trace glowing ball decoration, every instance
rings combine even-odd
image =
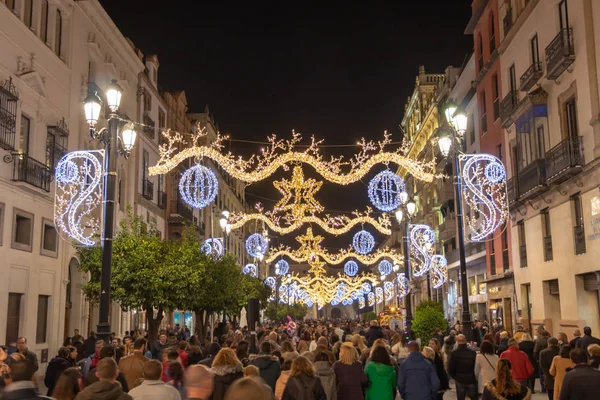
[[[273,289],[275,289],[276,284],[276,280],[274,277],[268,276],[270,277],[265,278],[264,283]]]
[[[344,271],[347,276],[353,277],[357,274],[359,269],[358,265],[355,261],[351,260],[347,262],[346,262],[344,266]]]
[[[383,276],[385,276],[390,275],[393,269],[393,265],[390,261],[386,260],[382,260],[379,264],[378,267],[379,273]]]
[[[504,181],[506,177],[506,171],[504,167],[501,163],[496,161],[492,161],[487,164],[485,168],[485,176],[492,184],[496,184]]]
[[[359,254],[364,255],[369,253],[374,249],[375,241],[373,235],[368,232],[364,230],[361,230],[354,235],[352,244],[355,251]]]
[[[372,289],[371,285],[367,282],[364,282],[362,285],[362,290],[364,294],[366,294],[370,293]]]
[[[282,259],[275,264],[275,271],[276,275],[286,275],[289,271],[289,264],[286,260]]]
[[[213,201],[218,193],[218,181],[214,173],[208,168],[202,165],[195,165],[184,172],[179,182],[179,192],[183,200],[192,207],[197,209],[201,209],[205,207]]]
[[[255,233],[248,237],[245,244],[247,253],[253,257],[258,257],[265,254],[267,249],[267,242],[263,235]]]
[[[242,270],[243,274],[249,275],[255,277],[259,276],[258,275],[258,269],[256,265],[251,263],[244,266]]]
[[[215,260],[223,256],[224,251],[223,242],[221,238],[209,238],[204,241],[200,249],[203,253],[209,256],[212,256]]]
[[[368,193],[371,202],[378,210],[386,212],[395,211],[401,204],[400,194],[405,190],[405,184],[402,178],[388,169],[379,173],[369,182]]]

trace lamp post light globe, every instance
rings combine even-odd
[[[408,196],[409,197],[407,192],[406,191],[402,191],[399,196],[400,202],[405,205],[408,200]]]
[[[102,101],[99,96],[95,93],[89,93],[84,102],[84,109],[85,119],[92,129],[98,121],[102,106]]]
[[[406,207],[407,211],[409,216],[411,217],[415,215],[416,211],[416,204],[413,199],[411,199],[407,202]]]
[[[462,137],[466,133],[468,122],[468,118],[466,114],[462,112],[458,111],[460,112],[455,113],[454,118],[453,116],[452,124],[459,136]]]
[[[404,214],[402,209],[398,209],[395,213],[395,216],[398,223],[400,223],[402,221]]]
[[[222,213],[221,213],[224,218],[227,219],[229,218],[230,213],[226,207],[225,209],[223,209]]]
[[[108,87],[106,91],[106,98],[107,104],[111,112],[116,112],[119,108],[121,100],[122,94],[122,88],[117,84],[116,80],[112,80],[111,84]]]
[[[227,235],[229,235],[231,231],[232,227],[232,225],[228,223],[227,223],[225,227],[225,231]]]
[[[456,105],[455,105],[452,103],[450,103],[446,108],[444,112],[447,120],[449,124],[452,124],[453,122],[454,115],[457,109]]]
[[[129,154],[132,150],[135,144],[136,138],[137,138],[137,134],[134,128],[133,124],[126,125],[121,133],[121,141],[124,151]]]
[[[440,151],[444,157],[448,157],[450,150],[452,146],[452,140],[449,136],[445,135],[441,137],[440,137],[438,141],[438,146],[439,144]]]
[[[227,223],[227,219],[225,217],[221,217],[219,221],[221,229],[225,230]]]

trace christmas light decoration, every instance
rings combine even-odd
[[[410,174],[416,179],[430,183],[437,176],[434,172],[436,163],[434,159],[427,162],[414,160],[407,157],[408,145],[404,145],[390,153],[384,149],[391,144],[391,136],[385,131],[383,140],[377,142],[361,140],[356,144],[361,150],[346,161],[341,157],[332,157],[329,161],[325,161],[319,151],[319,146],[323,141],[317,141],[312,137],[311,144],[303,151],[297,151],[295,148],[302,139],[299,133],[293,132],[291,139],[285,141],[272,136],[268,138],[270,145],[259,155],[254,155],[245,160],[230,153],[222,154],[223,142],[227,138],[217,133],[217,138],[208,146],[201,145],[204,141],[207,134],[204,129],[198,129],[197,133],[186,135],[173,131],[161,132],[166,142],[159,147],[159,160],[157,164],[149,168],[150,175],[166,174],[188,158],[201,159],[205,157],[214,161],[235,179],[250,183],[262,181],[270,176],[281,167],[286,168],[289,163],[305,163],[312,166],[318,174],[330,182],[345,185],[356,182],[366,175],[374,165],[381,163],[387,164],[394,163]]]
[[[378,266],[378,270],[381,275],[384,276],[390,275],[393,269],[393,264],[387,260],[381,260]]]
[[[445,257],[441,255],[434,255],[431,259],[431,268],[430,272],[431,276],[431,281],[433,288],[437,289],[441,287],[445,283],[447,279],[447,261]]]
[[[354,235],[353,239],[352,244],[355,250],[359,254],[364,255],[369,253],[373,250],[375,242],[373,235],[368,232],[364,230],[361,230]]]
[[[373,307],[375,304],[375,294],[373,292],[369,292],[367,296],[368,305],[371,307]]]
[[[431,257],[433,249],[433,245],[435,244],[435,233],[429,226],[422,224],[410,224],[410,237],[411,245],[410,249],[411,255],[414,260],[412,263],[414,276],[419,277],[427,273],[429,270],[431,262]]]
[[[202,165],[198,164],[185,171],[179,182],[179,192],[183,200],[193,208],[202,209],[212,202],[215,198],[218,192],[218,181],[213,171]]]
[[[245,244],[247,253],[253,257],[258,257],[264,255],[267,249],[268,245],[266,239],[261,234],[255,233],[248,237]],[[267,262],[273,262],[271,260]]]
[[[344,266],[344,270],[345,274],[351,277],[355,276],[358,272],[359,268],[357,263],[355,261],[351,260],[346,262]]]
[[[502,161],[492,155],[483,154],[468,155],[464,154],[459,156],[462,169],[462,199],[465,211],[463,217],[468,230],[464,236],[475,242],[482,241],[491,235],[508,220],[509,213],[506,183],[506,171]]]
[[[258,277],[258,267],[254,264],[250,263],[245,266],[244,267],[242,271],[245,274],[250,275],[254,277]]]
[[[362,291],[365,295],[366,294],[370,293],[372,289],[371,285],[367,282],[366,282],[362,284]]]
[[[410,291],[410,283],[403,272],[397,275],[398,292],[398,296],[401,298],[407,295]]]
[[[377,304],[379,304],[383,302],[384,297],[383,288],[381,287],[376,287],[375,291],[376,303]]]
[[[76,244],[87,246],[98,245],[102,214],[104,149],[93,151],[77,151],[69,152],[61,158],[56,167],[55,176],[54,222],[61,238],[67,241],[75,240]]]
[[[289,264],[286,260],[282,259],[275,264],[275,271],[276,275],[286,275],[289,271]]]
[[[387,301],[391,301],[394,295],[394,284],[391,282],[387,281],[385,282],[384,283],[384,288],[385,300]]]
[[[199,249],[205,254],[211,256],[215,259],[222,257],[224,252],[223,240],[220,238],[207,238],[203,243]]]
[[[369,182],[368,193],[371,203],[378,209],[382,211],[389,212],[397,210],[401,203],[400,194],[405,191],[405,185],[403,179],[398,175],[389,170],[386,170],[379,173]]]
[[[273,182],[274,186],[284,197],[274,206],[274,213],[282,212],[286,212],[290,214],[294,217],[299,216],[303,216],[307,214],[312,214],[323,211],[323,207],[314,197],[315,193],[319,191],[323,182],[319,182],[312,178],[305,180],[302,168],[298,166],[293,167],[292,179],[289,181],[285,179]]]
[[[265,278],[264,283],[273,289],[275,289],[276,284],[276,280],[274,277],[268,276],[269,277]]]

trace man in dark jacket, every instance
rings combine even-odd
[[[51,360],[48,365],[44,379],[44,383],[48,389],[47,396],[51,396],[55,385],[58,379],[62,372],[73,365],[69,358],[70,353],[69,349],[65,347],[61,347],[58,351],[58,355]]]
[[[457,400],[465,400],[465,396],[468,395],[470,399],[478,399],[478,387],[476,378],[474,373],[474,369],[476,358],[476,353],[467,347],[467,341],[465,335],[461,334],[456,337],[458,347],[451,354],[449,362],[449,373],[452,378],[454,378],[456,384]]]
[[[539,325],[536,330],[537,337],[536,338],[534,348],[534,356],[535,364],[539,365],[539,360],[540,352],[548,347],[548,339],[550,338],[550,334],[546,331],[543,325]],[[541,388],[543,393],[546,393],[547,386],[544,381],[544,373],[539,369],[538,374],[540,381]]]
[[[96,348],[95,349],[97,339],[94,331],[91,331],[89,337],[83,342],[84,354],[85,357],[89,357],[95,354]]]
[[[370,322],[370,326],[368,330],[365,335],[365,337],[367,340],[367,347],[371,348],[373,344],[374,341],[381,338],[384,338],[384,334],[380,326],[379,325],[377,320],[373,320]]]
[[[97,399],[116,400],[133,400],[131,396],[124,392],[120,385],[116,380],[119,372],[115,360],[109,357],[100,360],[96,368],[95,373],[100,380],[88,386],[77,395],[75,400],[93,400]]]
[[[37,385],[35,384],[33,366],[25,360],[21,360],[11,363],[11,372],[10,374],[12,382],[6,386],[3,399],[6,400],[31,400],[46,399],[47,397],[37,395]]]
[[[408,356],[402,364],[400,368],[397,381],[398,389],[403,399],[433,399],[437,397],[437,392],[440,386],[440,382],[434,367],[420,352],[418,343],[411,341],[408,345]]]
[[[578,347],[588,354],[587,351],[588,346],[592,344],[599,344],[600,346],[600,339],[597,338],[592,336],[592,331],[590,327],[586,326],[583,331],[584,331],[584,335],[581,339],[578,344]]]
[[[199,362],[198,364],[206,366],[206,367],[211,368],[213,363],[214,358],[215,358],[219,351],[220,351],[221,347],[219,343],[213,342],[208,347],[208,357],[205,359]]]
[[[249,361],[249,365],[253,365],[259,368],[260,376],[271,388],[274,394],[276,383],[281,373],[281,366],[278,358],[274,356],[271,356],[271,346],[269,342],[266,341],[261,344],[259,355]]]
[[[17,342],[17,346],[18,352],[22,354],[31,365],[35,374],[39,367],[37,356],[36,353],[29,350],[27,344],[27,339],[24,337],[20,337]]]
[[[573,332],[573,338],[569,343],[569,347],[572,349],[574,349],[578,347],[578,343],[581,339],[581,333],[579,329],[575,329]]]
[[[552,364],[553,358],[559,354],[560,349],[558,345],[558,341],[555,337],[548,338],[548,347],[540,352],[539,359],[539,366],[544,375],[544,379],[545,385],[547,389],[548,398],[551,400],[554,398],[554,377],[550,373],[550,368]]]
[[[594,369],[588,365],[588,359],[587,352],[580,348],[570,351],[570,358],[574,365],[573,369],[565,374],[560,394],[559,400],[598,400],[600,392],[600,371]]]

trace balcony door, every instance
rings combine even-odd
[[[510,66],[509,71],[510,87],[510,91],[514,93],[517,89],[517,84],[516,77],[515,66],[514,64]]]
[[[561,30],[569,28],[568,15],[568,11],[567,0],[561,0],[559,4],[559,16],[560,28]]]

